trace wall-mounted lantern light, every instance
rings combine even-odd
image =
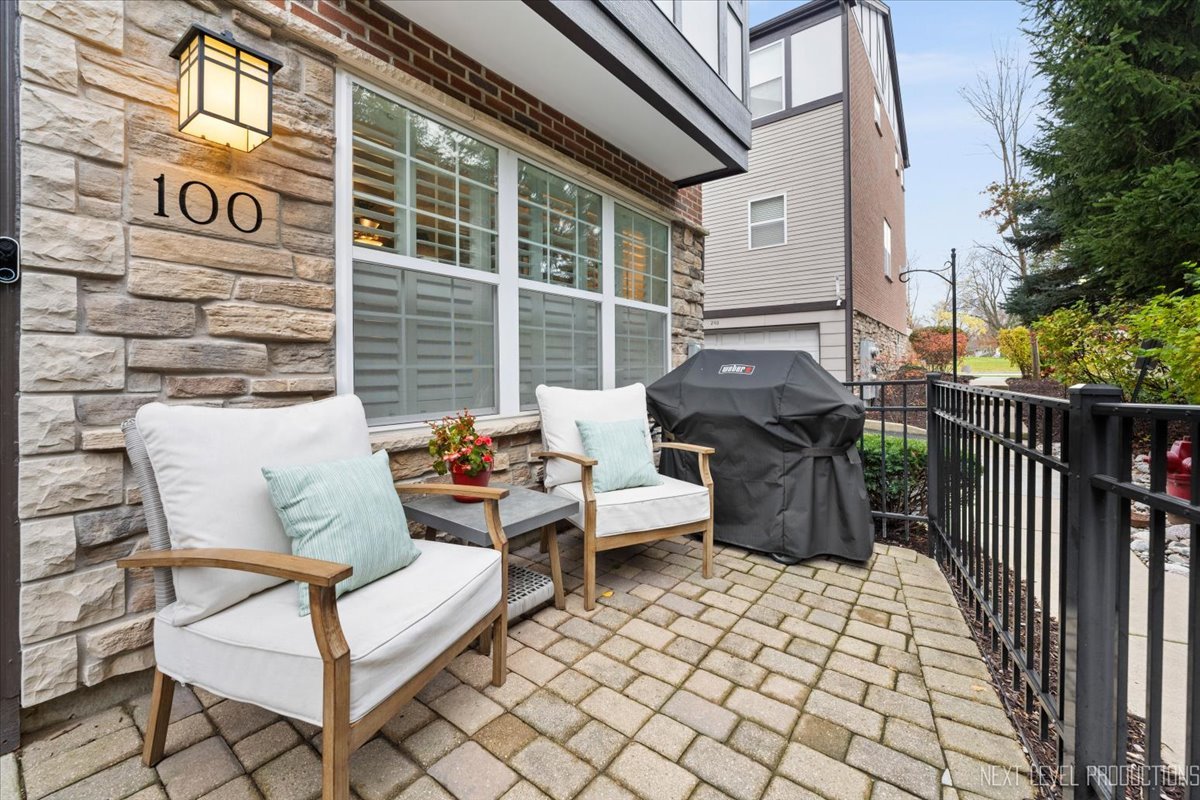
[[[274,73],[283,66],[281,61],[237,43],[228,33],[220,34],[198,25],[192,25],[169,54],[179,61],[178,93],[179,97],[179,128],[181,132],[249,152],[272,136],[272,86]]]

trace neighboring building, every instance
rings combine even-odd
[[[754,118],[749,172],[705,185],[703,222],[708,231],[705,284],[705,346],[802,349],[811,352],[837,378],[860,377],[859,356],[865,340],[872,341],[883,359],[903,358],[907,348],[906,297],[898,276],[905,263],[904,178],[908,155],[889,8],[874,0],[814,0],[750,30],[749,105]]]
[[[84,687],[133,685],[108,679],[151,667],[152,576],[120,572],[112,561],[147,544],[145,524],[118,426],[144,404],[156,400],[234,407],[270,407],[355,391],[366,404],[376,447],[389,449],[398,479],[428,472],[426,421],[468,406],[497,441],[499,480],[536,483],[538,426],[532,391],[539,382],[605,389],[660,376],[702,339],[704,233],[697,183],[746,170],[751,120],[745,103],[745,0],[636,3],[595,0],[436,2],[429,0],[156,0],[152,2],[27,0],[0,4],[4,142],[0,184],[0,234],[18,237],[23,251],[21,281],[0,286],[0,571],[1,750],[15,748],[17,710],[52,719],[43,703]],[[262,72],[276,59],[272,138],[248,153],[181,133],[179,110],[204,89],[177,83],[176,42],[197,23],[254,48],[268,60],[243,62]],[[261,90],[247,83],[236,108],[252,107]]]

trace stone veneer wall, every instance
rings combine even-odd
[[[305,18],[309,4],[198,0],[23,0],[21,7],[21,228],[23,251],[19,416],[20,461],[22,704],[27,707],[152,665],[152,575],[118,571],[113,560],[147,545],[139,498],[123,454],[119,424],[144,403],[158,400],[258,408],[307,401],[334,392],[333,89],[335,59],[374,59],[379,45],[389,51],[378,79],[403,81],[396,63],[428,52],[432,63],[479,65],[391,13],[383,20],[390,40],[368,49]],[[192,22],[225,31],[280,58],[272,140],[248,155],[207,144],[177,132],[174,42]],[[263,205],[264,226],[251,236],[238,233],[222,220],[199,228],[168,205],[169,218],[155,216],[155,176],[165,176],[169,204],[185,180],[203,180],[225,201],[235,191],[251,191]],[[675,290],[672,361],[678,364],[701,334],[703,233],[688,223],[673,224]],[[539,480],[528,454],[539,438],[536,418],[524,417],[485,425],[497,437],[499,478],[520,484]],[[390,450],[397,478],[428,475],[423,430],[375,435],[375,445]],[[577,157],[587,170],[619,181],[633,165],[662,202],[662,178],[626,158],[613,170],[581,144]],[[489,100],[485,112],[537,143],[543,139],[520,127],[520,119]],[[698,189],[680,191],[673,205],[685,219],[698,220]],[[321,0],[319,11],[354,16],[375,4]],[[506,84],[487,74],[498,97]],[[447,108],[458,100],[438,95]]]
[[[853,317],[854,321],[852,334],[853,344],[853,360],[854,380],[859,379],[860,359],[860,343],[864,338],[874,341],[879,350],[878,360],[882,368],[880,378],[890,377],[890,370],[906,363],[909,355],[909,347],[907,335],[861,312],[856,310]]]

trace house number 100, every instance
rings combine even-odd
[[[220,202],[214,189],[204,182],[197,180],[188,180],[181,185],[178,194],[178,206],[181,213],[194,224],[205,225],[213,223],[219,214]],[[260,202],[252,195],[243,191],[238,191],[229,196],[226,211],[227,220],[237,230],[248,234],[256,232],[262,226],[263,212]],[[194,216],[189,207],[189,199],[194,186],[197,192],[207,193],[210,208],[206,216]],[[252,225],[244,227],[238,222],[234,211],[239,198],[246,198],[254,207],[254,220]],[[154,216],[163,217],[170,217],[166,212],[166,183],[165,174],[161,174],[153,180],[158,185],[157,196],[157,210]]]

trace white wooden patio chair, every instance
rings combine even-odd
[[[584,533],[584,610],[593,610],[596,598],[596,552],[700,532],[703,537],[703,576],[711,578],[713,549],[713,483],[708,460],[715,450],[709,447],[677,442],[662,442],[659,447],[696,453],[702,485],[662,476],[662,484],[597,493],[593,489],[593,470],[599,462],[583,454],[583,442],[576,424],[580,420],[609,422],[639,419],[646,425],[646,446],[649,453],[653,447],[648,424],[645,387],[640,383],[614,390],[593,391],[541,386],[537,389],[544,449],[531,455],[546,461],[545,484],[548,491],[578,501],[580,510],[569,520]]]
[[[292,555],[259,469],[370,455],[365,417],[359,398],[348,396],[288,408],[264,410],[218,409],[150,404],[124,425],[127,450],[142,496],[152,548],[119,560],[121,568],[156,568],[155,679],[142,759],[150,767],[162,758],[175,682],[197,686],[222,697],[253,704],[323,728],[323,800],[348,800],[350,753],[367,741],[449,662],[474,640],[493,657],[493,685],[505,681],[507,546],[497,507],[506,490],[431,484],[396,485],[400,492],[471,494],[483,498],[494,550],[415,539],[421,554],[410,566],[335,599],[334,586],[353,572],[349,566]],[[297,591],[291,580],[307,584],[312,616],[299,616]]]

